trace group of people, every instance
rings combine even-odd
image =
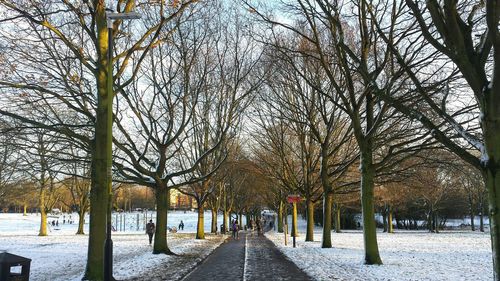
[[[156,229],[155,225],[151,219],[146,225],[146,232],[148,235],[149,239],[149,243],[150,245],[152,244],[152,240]],[[182,220],[181,220],[179,224],[179,230],[183,230],[184,228],[184,224]],[[178,230],[176,230],[172,232],[176,232]],[[174,226],[173,228],[175,228]]]
[[[69,215],[69,218],[66,222],[66,217],[67,216],[63,215],[63,223],[64,225],[67,221],[67,223],[72,224],[73,222],[72,218],[71,220],[71,215]],[[50,223],[52,226],[57,227],[59,226],[59,220],[52,220]]]
[[[262,236],[264,228],[267,224],[267,220],[259,219],[255,221],[251,219],[249,222],[249,228],[253,236],[253,231],[256,229],[258,236]],[[241,230],[240,226],[237,219],[233,219],[231,223],[230,229],[232,233],[232,239],[239,239],[239,230]],[[146,225],[146,232],[149,237],[149,244],[151,245],[154,234],[156,229],[155,225],[151,219]],[[179,230],[184,230],[184,224],[182,220],[181,220],[178,227]],[[274,220],[269,220],[269,228],[273,228],[274,224]],[[221,224],[221,230],[223,231],[224,226]]]

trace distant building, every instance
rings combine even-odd
[[[193,197],[183,194],[177,190],[175,189],[174,189],[170,191],[170,209],[182,209],[187,210],[194,209],[198,208],[195,200],[193,200]]]

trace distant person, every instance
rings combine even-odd
[[[52,226],[55,226],[55,220],[52,221]]]
[[[146,233],[148,234],[149,238],[149,243],[151,246],[152,242],[153,236],[155,232],[155,224],[154,224],[151,219],[148,224],[146,226]]]
[[[233,220],[232,229],[232,235],[234,239],[238,239],[239,238],[238,235],[238,220]]]
[[[179,230],[183,230],[184,228],[184,224],[182,220],[181,220],[178,228]]]
[[[56,222],[56,225],[58,228],[59,224],[58,219]]]

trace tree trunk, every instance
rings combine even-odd
[[[475,227],[474,218],[475,215],[473,210],[471,206],[470,218],[471,216],[471,230],[474,231],[475,231]]]
[[[45,205],[45,189],[46,188],[42,187],[40,192],[39,205],[41,217],[39,233],[38,235],[41,236],[46,236],[48,235],[47,230],[47,215]]]
[[[482,212],[479,214],[480,218],[480,225],[479,230],[482,232],[484,232],[484,216]]]
[[[306,202],[307,214],[307,228],[305,241],[314,241],[314,204],[311,200],[307,200]]]
[[[500,211],[498,210],[500,207],[500,175],[498,175],[498,170],[500,166],[498,163],[491,163],[484,172],[484,176],[488,193],[489,209],[490,231],[491,239],[491,243],[493,262],[493,270],[494,280],[500,280]],[[490,155],[490,161],[498,161],[500,157],[496,158],[492,158],[498,155]],[[494,145],[500,148],[499,144],[500,142],[498,142]],[[500,149],[496,149],[499,153],[500,153]]]
[[[223,231],[221,228],[221,233],[225,234],[228,230],[228,212],[229,214],[228,210],[224,210],[223,215]]]
[[[27,216],[27,205],[25,202],[23,205],[23,216]]]
[[[331,248],[332,246],[331,238],[332,222],[332,213],[333,195],[332,193],[328,193],[323,195],[323,235],[321,248]]]
[[[211,225],[211,233],[216,233],[217,231],[217,209],[213,208],[211,210],[211,216],[212,220]]]
[[[439,233],[439,226],[438,217],[438,213],[436,210],[434,213],[434,225],[435,233]]]
[[[204,226],[204,209],[203,204],[202,202],[198,202],[198,217],[197,228],[196,239],[205,239]]]
[[[283,214],[284,210],[283,206],[284,204],[281,200],[279,204],[278,217],[278,233],[282,233],[284,232],[283,221]]]
[[[86,212],[84,208],[80,208],[79,212],[77,213],[79,214],[78,229],[76,234],[84,234],[84,228],[85,218],[85,214]]]
[[[292,223],[292,227],[291,236],[294,237],[298,237],[298,232],[297,215],[297,203],[293,203],[292,218],[293,222]]]
[[[104,272],[104,246],[106,235],[106,230],[108,195],[109,195],[106,186],[106,173],[102,171],[106,169],[105,165],[102,165],[102,161],[98,164],[94,164],[92,168],[92,178],[96,180],[91,181],[91,192],[90,196],[91,206],[89,220],[89,237],[87,263],[84,278],[84,280],[103,280]],[[97,153],[93,153],[93,158],[97,158]],[[93,162],[97,162],[97,160],[93,160]]]
[[[429,232],[433,232],[433,218],[432,220],[433,216],[432,211],[429,211],[428,218],[427,217],[428,223],[427,221],[428,227]]]
[[[387,232],[388,231],[387,214],[386,208],[384,205],[384,210],[382,211],[383,225],[383,232]]]
[[[42,208],[40,214],[41,212],[41,219],[39,233],[38,235],[41,236],[46,236],[48,235],[47,230],[47,214],[44,208]]]
[[[373,201],[374,195],[374,177],[375,173],[372,158],[372,146],[368,143],[365,147],[360,146],[361,154],[361,200],[362,206],[363,228],[363,232],[365,255],[365,264],[382,264],[382,262],[379,254],[376,231],[376,227]]]
[[[243,220],[243,216],[241,210],[239,213],[239,218],[238,225],[241,227],[243,225],[243,221],[241,220]]]
[[[393,213],[392,215],[392,210],[391,206],[388,206],[388,233],[394,233],[393,225],[392,221]]]
[[[156,208],[156,228],[154,237],[153,254],[164,254],[171,255],[175,254],[169,249],[167,242],[167,216],[168,208],[167,206],[168,202],[169,190],[165,186],[157,185],[155,190]]]
[[[289,229],[288,229],[290,226],[288,222],[288,204],[284,204],[284,222],[287,228],[286,231],[288,233],[290,233]]]
[[[112,105],[113,95],[107,82],[108,75],[113,75],[109,72],[108,63],[110,66],[107,56],[109,44],[104,1],[94,2],[98,4],[94,7],[96,16],[97,42],[97,52],[98,54],[96,80],[97,88],[97,102],[94,139],[91,152],[92,157],[91,170],[91,203],[89,227],[89,233],[88,254],[86,268],[83,280],[104,280],[104,244],[106,236],[107,205],[111,186],[112,116]]]
[[[341,233],[341,208],[340,204],[336,204],[336,223],[335,230],[336,228],[336,233]]]

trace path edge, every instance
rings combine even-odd
[[[183,280],[193,272],[195,268],[196,268],[200,265],[205,262],[208,257],[217,249],[222,245],[227,242],[230,238],[230,236],[227,236],[220,244],[207,254],[207,255],[197,262],[193,264],[190,268],[186,270],[185,275],[184,273],[177,279],[173,281],[181,281]]]

